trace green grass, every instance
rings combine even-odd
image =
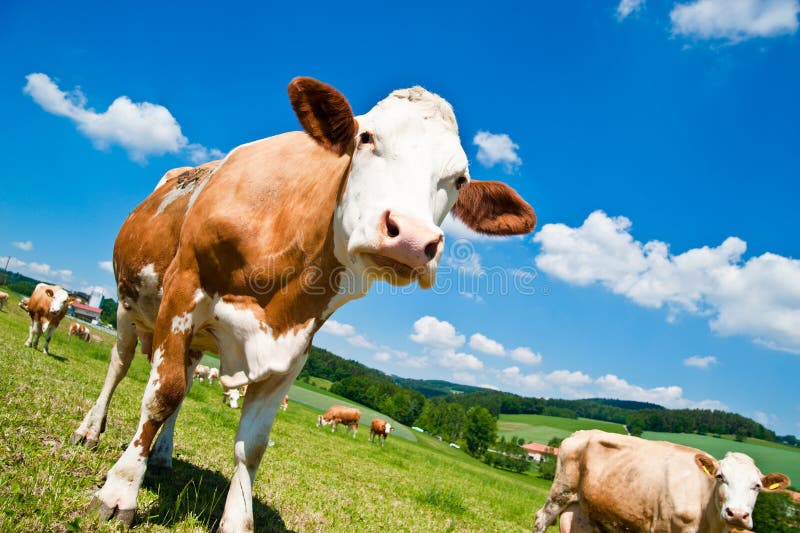
[[[793,486],[800,486],[800,450],[775,443],[768,443],[755,439],[748,439],[748,442],[739,442],[725,438],[717,438],[710,436],[680,433],[644,432],[643,437],[650,440],[664,440],[700,449],[720,459],[729,451],[742,452],[752,457],[763,473],[780,472],[785,474],[791,478]],[[777,446],[771,446],[766,444],[777,444]]]
[[[329,380],[323,378],[315,377],[310,377],[310,381],[312,385],[318,388],[329,390],[333,382]]]
[[[626,434],[622,425],[609,422],[587,419],[571,419],[541,415],[523,414],[501,414],[498,426],[498,434],[507,438],[515,436],[525,439],[525,443],[534,442],[546,445],[553,437],[564,439],[579,429],[598,429],[613,433]]]
[[[290,409],[279,413],[271,436],[276,445],[267,449],[255,485],[254,511],[258,531],[326,531],[501,532],[530,531],[534,512],[543,504],[550,483],[532,476],[496,470],[428,436],[419,434],[415,443],[392,434],[384,448],[367,442],[368,431],[361,431],[356,440],[340,429],[335,434],[315,426],[316,417],[323,407],[317,403],[340,400],[308,388],[296,387],[290,393]],[[87,344],[68,340],[64,323],[51,342],[52,357],[22,346],[27,330],[27,320],[12,297],[10,304],[0,315],[0,479],[0,531],[115,531],[86,510],[88,500],[132,437],[149,368],[145,358],[137,354],[127,378],[119,386],[111,406],[106,432],[95,452],[67,444],[70,436],[97,396],[106,372],[110,338],[106,335],[104,343]],[[233,465],[233,443],[239,412],[222,405],[220,386],[197,382],[186,399],[176,428],[174,467],[168,472],[148,472],[139,495],[134,531],[210,531],[218,526]]]

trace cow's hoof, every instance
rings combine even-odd
[[[168,470],[172,469],[172,457],[165,457],[155,454],[151,454],[148,458],[148,469],[153,469]]]
[[[86,439],[85,435],[81,435],[81,434],[76,432],[71,436],[70,440],[70,444],[73,445],[82,445]]]
[[[109,520],[114,519],[128,526],[132,525],[135,513],[135,509],[120,509],[116,506],[111,507],[104,502],[95,494],[90,502],[89,506],[90,510],[96,510],[100,517],[104,520]]]
[[[31,343],[26,341],[24,344],[25,347],[31,347]]]

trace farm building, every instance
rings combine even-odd
[[[529,460],[533,460],[539,462],[541,462],[545,454],[553,455],[557,456],[560,449],[537,443],[529,443],[521,446],[527,452]]]
[[[71,314],[76,317],[84,320],[90,323],[95,320],[99,321],[102,311],[101,309],[90,305],[74,302],[71,307]]]

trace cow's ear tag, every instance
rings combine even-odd
[[[779,487],[780,487],[781,484],[779,483],[774,483],[769,486],[769,490],[773,490]]]

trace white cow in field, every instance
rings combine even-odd
[[[227,404],[231,408],[235,409],[239,408],[239,400],[243,398],[246,394],[247,386],[228,389],[223,392],[223,403]]]
[[[9,298],[8,294],[2,291],[0,291],[0,310],[2,310],[7,303]]]
[[[536,515],[533,533],[543,533],[561,515],[561,533],[590,533],[594,531],[630,531],[699,533],[727,533],[733,528],[752,529],[752,513],[759,491],[783,489],[790,483],[786,475],[775,473],[763,476],[750,457],[740,453],[729,453],[720,461],[699,450],[666,442],[652,441],[594,430],[577,432],[563,441],[559,451],[556,473],[548,498]]]

